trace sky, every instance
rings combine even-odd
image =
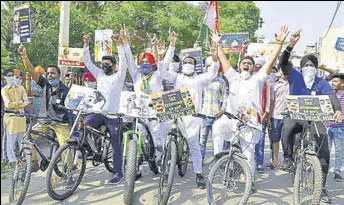
[[[322,37],[324,32],[326,31],[330,24],[337,5],[337,1],[255,1],[256,5],[260,9],[263,20],[262,34],[268,39],[274,40],[274,33],[278,32],[281,25],[288,25],[289,29],[292,32],[302,28],[301,38],[295,48],[296,54],[302,56],[307,45],[314,45]],[[344,4],[342,3],[337,13],[331,28],[344,28]],[[199,3],[200,2],[191,2],[195,5]],[[289,40],[290,35],[288,37]],[[221,19],[221,12],[220,17]]]

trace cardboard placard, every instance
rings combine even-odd
[[[13,21],[14,19],[13,40],[13,44],[18,44],[22,43],[31,42],[31,37],[30,18],[30,11],[29,4],[22,4],[24,5],[15,6],[14,9],[14,14]]]
[[[58,66],[74,67],[78,67],[83,68],[85,67],[85,65],[83,61],[84,59],[83,55],[84,51],[83,48],[74,48],[64,47],[60,47],[59,52]]]

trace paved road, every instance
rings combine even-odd
[[[61,202],[52,200],[47,194],[45,184],[45,173],[39,172],[33,173],[27,196],[23,204],[114,204],[119,205],[123,204],[123,194],[124,184],[114,185],[107,185],[107,181],[111,175],[105,170],[104,166],[94,167],[88,162],[85,176],[76,192],[69,198]],[[257,174],[257,184],[258,192],[250,197],[248,204],[293,204],[292,199],[292,188],[291,175],[283,171],[266,169],[264,174]],[[169,203],[177,205],[184,204],[207,204],[206,191],[195,188],[195,176],[192,172],[192,167],[189,163],[187,175],[182,178],[176,174],[172,192]],[[134,205],[139,204],[146,205],[156,204],[159,180],[159,176],[151,173],[147,164],[143,169],[143,177],[135,183]],[[340,205],[344,205],[344,182],[334,182],[333,177],[334,150],[331,151],[331,172],[328,178],[328,190],[333,200],[333,204]],[[1,204],[8,204],[9,181],[7,176],[7,179],[1,181]],[[270,160],[268,144],[265,148],[265,161],[267,164]],[[212,152],[211,143],[208,144],[207,156],[211,156]],[[206,157],[206,167],[211,158]]]

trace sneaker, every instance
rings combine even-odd
[[[252,182],[251,190],[251,194],[253,194],[257,192],[257,190],[254,182]]]
[[[109,184],[119,184],[122,180],[123,178],[121,174],[115,173],[113,178],[109,181]]]
[[[331,204],[331,200],[332,201],[328,194],[326,189],[324,188],[323,187],[321,194],[321,202],[327,204]]]
[[[68,177],[70,178],[67,178],[65,186],[66,191],[67,190],[71,190],[73,187],[75,183],[76,182],[72,179],[74,178]]]
[[[286,170],[284,171],[289,170],[292,168],[293,164],[292,160],[290,158],[286,158],[283,160],[282,169],[282,170]]]
[[[196,180],[197,188],[201,189],[205,189],[206,187],[204,177],[203,178],[202,174],[196,174]]]
[[[257,168],[257,172],[260,173],[264,173],[264,170],[263,165],[258,165]]]
[[[334,178],[336,182],[342,182],[343,180],[342,176],[340,174],[336,173],[335,172]]]

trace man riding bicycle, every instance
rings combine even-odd
[[[334,92],[328,82],[316,76],[316,70],[318,67],[318,61],[316,57],[312,55],[307,55],[302,58],[300,64],[301,72],[296,71],[288,60],[291,52],[293,48],[300,38],[300,30],[293,34],[289,44],[281,56],[279,64],[284,75],[286,76],[289,83],[289,95],[328,95],[335,110],[335,122],[342,122],[341,108],[340,104]],[[314,137],[318,147],[318,158],[319,158],[323,173],[323,189],[321,195],[321,201],[324,203],[331,203],[331,200],[325,188],[326,180],[328,172],[330,159],[330,153],[328,145],[328,136],[325,128],[323,122],[317,122],[312,124],[311,131],[311,136]],[[302,132],[307,125],[307,122],[297,121],[299,120],[293,120],[289,117],[284,118],[284,126],[282,134],[282,143],[284,155],[284,159],[282,169],[286,170],[292,168],[292,160],[293,148],[292,137],[294,134]]]
[[[35,70],[29,59],[28,59],[25,47],[21,45],[18,50],[18,52],[21,56],[26,70],[31,74],[33,80],[36,81],[39,86],[43,88],[43,92],[41,100],[40,115],[42,117],[48,117],[52,119],[61,121],[61,123],[47,124],[40,124],[35,126],[34,130],[45,132],[50,128],[54,130],[55,132],[60,146],[64,145],[69,137],[68,112],[63,108],[65,99],[70,89],[64,85],[60,80],[61,70],[56,66],[52,65],[48,66],[45,78],[37,72]],[[35,150],[33,150],[32,155],[32,172],[38,171],[39,167],[37,159],[37,154]],[[36,139],[40,136],[31,136]]]

